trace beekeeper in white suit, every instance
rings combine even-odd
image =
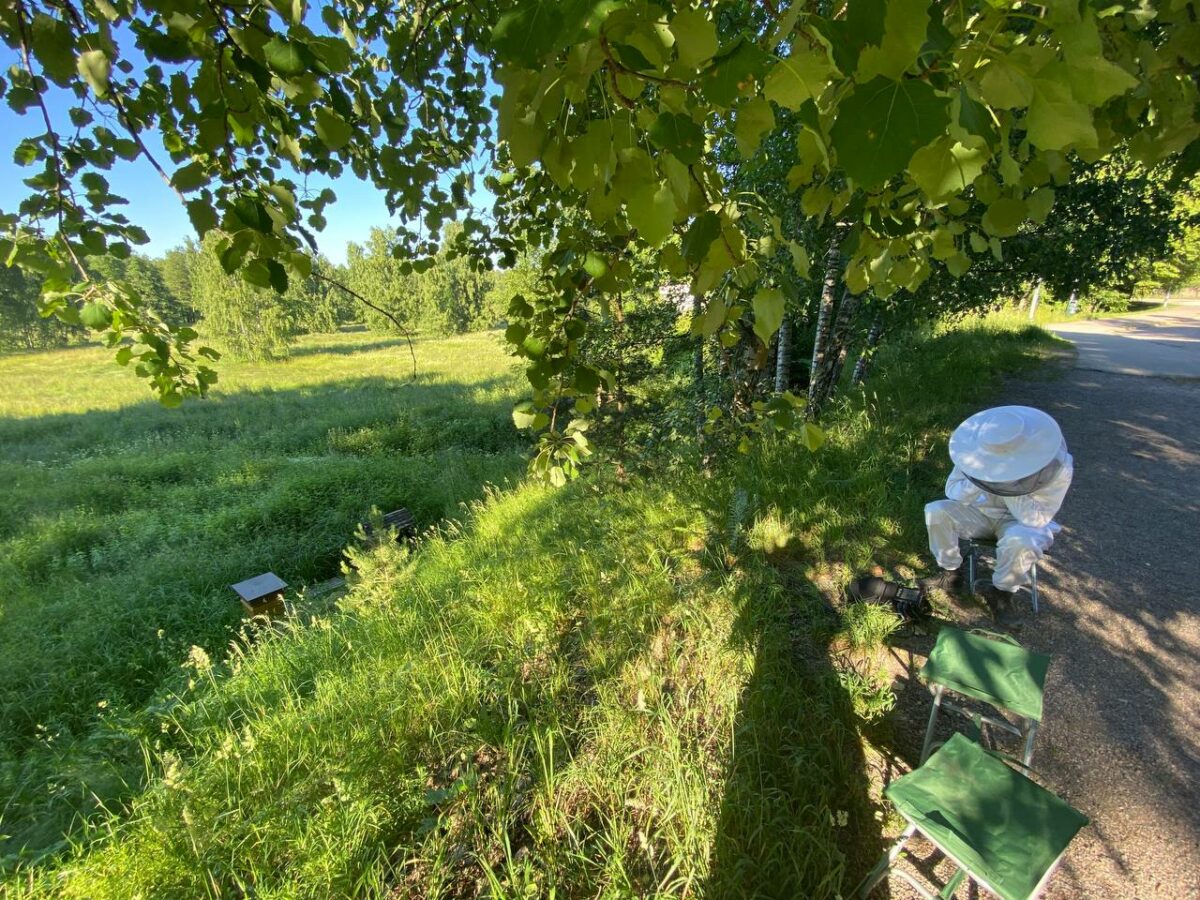
[[[996,564],[991,585],[980,592],[997,622],[1011,625],[1017,617],[1018,606],[1012,594],[1030,582],[1030,571],[1053,541],[1059,526],[1052,520],[1060,508],[1072,480],[1073,463],[1057,421],[1039,409],[1020,406],[1004,406],[980,411],[960,424],[950,438],[949,453],[954,465],[945,488],[947,498],[929,503],[924,509],[930,549],[943,572],[921,583],[925,587],[960,593],[965,587],[959,538],[997,538]]]

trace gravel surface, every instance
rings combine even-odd
[[[1045,895],[1049,898],[1136,900],[1200,900],[1200,475],[1200,383],[1106,373],[1075,368],[1043,381],[1011,381],[996,402],[1037,406],[1058,418],[1075,461],[1075,479],[1058,519],[1064,530],[1039,568],[1042,589],[1041,614],[1027,614],[1018,638],[1029,648],[1053,655],[1034,763],[1043,784],[1085,812],[1093,820],[1072,845]],[[934,638],[917,632],[899,640],[892,653],[899,688],[894,745],[911,764],[918,754],[929,707],[929,694],[914,678]],[[928,844],[913,843],[913,863],[926,874],[943,879],[949,872]],[[987,622],[979,612],[960,608],[951,617],[968,626]],[[889,892],[881,888],[874,897],[908,898],[915,895],[895,879]],[[964,885],[957,897],[980,896]],[[902,761],[891,777],[908,767]]]
[[[1075,460],[1076,477],[1058,519],[1064,528],[1042,567],[1044,590],[1041,616],[1021,634],[1026,645],[1054,656],[1047,687],[1045,721],[1038,738],[1035,765],[1048,786],[1089,815],[1093,821],[1072,846],[1047,896],[1066,898],[1200,898],[1200,385],[1074,369],[1054,381],[1010,383],[1002,401],[1041,407],[1059,420]]]
[[[1182,300],[1171,304],[1169,308],[1132,316],[1053,324],[1046,326],[1053,332],[1072,341],[1078,354],[1077,367],[1133,375],[1154,375],[1176,378],[1200,379],[1200,300]]]

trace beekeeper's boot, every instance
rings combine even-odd
[[[942,570],[936,575],[918,581],[922,591],[939,590],[951,596],[959,596],[966,590],[965,578],[960,568],[951,570]]]
[[[1015,593],[999,589],[992,585],[986,585],[979,593],[992,616],[993,622],[998,626],[1012,630],[1020,630],[1022,623],[1022,613],[1021,606]]]

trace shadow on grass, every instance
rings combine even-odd
[[[409,340],[402,336],[381,339],[367,343],[341,343],[334,341],[320,341],[318,336],[315,342],[289,348],[289,358],[331,354],[340,355],[354,355],[395,348],[403,351],[402,361],[410,362],[408,355]],[[415,334],[412,339],[413,344],[429,339]]]
[[[746,596],[738,621],[737,637],[755,647],[754,673],[742,692],[734,740],[734,752],[726,777],[707,895],[715,897],[836,897],[848,878],[848,870],[860,870],[857,857],[880,845],[880,834],[870,797],[866,761],[856,731],[856,717],[852,699],[840,680],[830,647],[840,626],[839,615],[811,590]]]

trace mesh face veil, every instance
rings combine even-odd
[[[1004,497],[1015,497],[1028,495],[1049,484],[1062,468],[1061,458],[1057,457],[1037,472],[1022,478],[1005,482],[991,482],[978,479],[963,473],[973,484],[985,491],[994,495]]]

